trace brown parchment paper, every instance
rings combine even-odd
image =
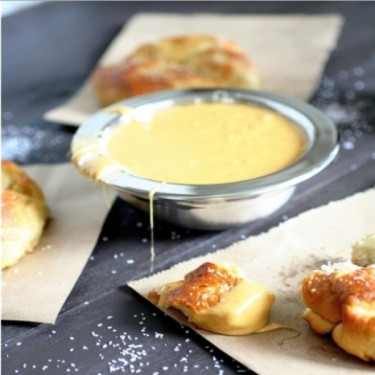
[[[366,191],[316,209],[311,210],[291,219],[263,234],[249,238],[217,252],[181,263],[165,271],[129,284],[136,292],[145,297],[150,290],[165,283],[181,279],[185,274],[205,261],[228,261],[239,265],[250,278],[261,283],[275,293],[276,299],[270,315],[270,322],[284,324],[297,329],[301,333],[297,338],[292,330],[283,330],[266,333],[243,336],[224,336],[193,328],[201,335],[220,349],[260,375],[280,373],[285,374],[333,374],[374,374],[375,366],[364,363],[346,354],[332,343],[329,337],[322,337],[312,332],[305,321],[300,318],[304,308],[299,295],[300,282],[304,275],[329,261],[350,260],[351,245],[357,240],[368,234],[375,232],[375,188]],[[180,315],[169,309],[166,313],[186,325],[186,320]]]
[[[54,323],[60,310],[82,271],[95,245],[113,197],[111,192],[103,194],[102,187],[95,186],[77,172],[70,163],[54,165],[35,165],[25,167],[26,172],[37,182],[44,192],[50,211],[50,217],[41,240],[34,252],[26,255],[14,266],[2,271],[2,320],[10,320],[49,323]]]
[[[319,81],[320,76],[331,51],[335,46],[343,21],[342,17],[336,14],[322,15],[304,15],[300,14],[282,15],[258,15],[178,14],[156,14],[140,13],[131,19],[109,46],[98,63],[105,64],[111,64],[119,62],[139,45],[145,42],[156,41],[165,36],[199,33],[217,35],[236,41],[249,55],[258,69],[261,77],[263,90],[284,94],[303,100],[308,100],[314,92]],[[100,105],[93,94],[88,79],[73,97],[66,103],[47,112],[44,117],[47,121],[63,123],[70,125],[79,125],[99,109]]]

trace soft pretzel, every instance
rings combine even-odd
[[[124,59],[122,63],[112,66],[105,66],[99,65],[94,71],[91,78],[92,86],[94,92],[102,104],[107,105],[134,96],[169,89],[220,87],[228,86],[244,88],[259,88],[259,78],[256,70],[250,59],[236,43],[222,38],[204,35],[186,35],[166,38],[154,43],[150,43],[142,45]]]
[[[367,266],[375,264],[375,234],[370,234],[361,239],[355,243],[352,248],[351,261],[355,264],[359,266]]]
[[[188,317],[189,321],[193,323],[198,327],[217,333],[229,335],[240,335],[249,334],[261,330],[267,323],[270,310],[275,298],[273,294],[261,285],[245,278],[242,272],[237,266],[227,263],[216,263],[206,262],[194,270],[186,274],[184,279],[167,284],[155,289],[149,293],[148,298],[162,308],[174,308],[179,310]]]
[[[2,221],[1,225],[2,257],[1,261],[2,269],[14,265],[27,252],[31,252],[41,237],[49,212],[43,193],[36,183],[27,175],[23,169],[13,162],[2,160]]]
[[[334,264],[312,272],[303,279],[301,291],[302,298],[308,307],[304,312],[302,316],[309,324],[312,329],[320,334],[331,334],[336,344],[349,353],[360,358],[365,361],[375,361],[375,267],[358,267],[347,261],[345,264]]]

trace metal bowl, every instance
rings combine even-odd
[[[119,102],[95,114],[78,128],[71,145],[72,161],[79,171],[90,178],[94,178],[115,189],[120,197],[134,206],[145,211],[150,211],[150,192],[153,192],[152,207],[155,218],[192,229],[219,230],[246,223],[270,214],[286,203],[294,192],[296,185],[318,173],[332,161],[338,152],[338,134],[332,121],[319,111],[310,105],[295,99],[276,94],[250,90],[214,88],[204,89],[174,90],[141,96]],[[176,105],[197,102],[224,102],[257,103],[285,116],[301,127],[307,138],[306,152],[293,164],[282,170],[265,176],[244,181],[219,184],[203,185],[164,184],[160,182],[129,174],[123,167],[107,158],[105,144],[108,136],[115,127],[121,124],[121,107],[129,107],[134,110],[149,113]]]

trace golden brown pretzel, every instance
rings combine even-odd
[[[31,252],[41,237],[49,212],[43,193],[36,183],[29,177],[21,167],[12,162],[2,160],[2,223],[1,227],[2,231],[1,237],[2,245],[2,269],[13,265],[27,252]]]
[[[205,262],[194,270],[186,274],[184,279],[169,283],[153,290],[148,295],[149,299],[162,308],[174,308],[183,312],[190,322],[194,323],[197,327],[217,333],[229,335],[244,335],[259,331],[267,324],[270,311],[275,298],[273,294],[263,286],[244,277],[243,273],[236,265],[222,262],[217,263]]]
[[[303,279],[301,291],[302,298],[308,307],[302,316],[309,324],[312,329],[321,335],[331,333],[336,344],[346,351],[366,361],[375,361],[375,267],[351,267],[347,269],[333,266],[331,270],[317,270],[312,272]]]
[[[222,87],[259,88],[259,78],[256,70],[251,61],[237,44],[226,39],[203,35],[190,35],[166,38],[154,43],[143,44],[123,60],[119,65],[109,66],[98,66],[94,71],[91,78],[92,85],[94,92],[103,105],[107,105],[134,96],[169,89],[213,87]]]

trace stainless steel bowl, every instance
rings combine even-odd
[[[219,230],[249,222],[272,213],[286,203],[294,192],[296,185],[318,173],[332,161],[338,152],[338,138],[335,126],[331,120],[309,104],[287,97],[271,93],[238,89],[218,89],[209,89],[172,90],[149,95],[145,95],[122,101],[104,109],[93,116],[79,127],[72,141],[72,161],[81,172],[90,178],[94,178],[115,189],[120,197],[141,210],[150,211],[150,192],[154,192],[152,203],[155,218],[185,227],[196,229]],[[254,103],[278,112],[296,123],[306,133],[307,143],[306,152],[295,163],[280,171],[263,177],[232,183],[205,185],[166,184],[127,173],[123,168],[105,157],[105,144],[108,134],[121,123],[122,114],[120,108],[125,106],[144,113],[149,113],[175,105],[196,102],[221,102]],[[101,166],[100,171],[95,168]]]

